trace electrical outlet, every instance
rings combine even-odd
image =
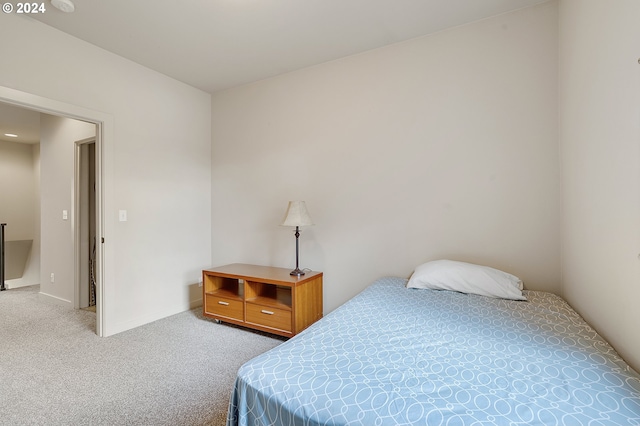
[[[55,274],[53,273],[51,273],[50,278],[50,282],[53,283],[55,282]]]
[[[198,283],[198,286],[201,287],[203,286],[203,283],[201,279]]]

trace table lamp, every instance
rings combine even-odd
[[[290,275],[297,276],[301,276],[305,275],[305,272],[299,269],[299,226],[307,226],[314,225],[309,215],[304,201],[290,201],[288,207],[285,218],[281,225],[284,226],[295,226],[296,248],[296,268],[290,272]]]

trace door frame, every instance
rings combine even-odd
[[[96,247],[96,334],[101,337],[108,335],[107,321],[109,317],[106,313],[109,291],[111,287],[111,277],[115,276],[113,270],[114,248],[105,243],[105,236],[114,226],[114,220],[106,218],[105,211],[113,204],[111,198],[112,191],[107,190],[113,185],[112,159],[113,154],[114,117],[108,114],[6,87],[0,85],[0,102],[48,114],[92,123],[96,125],[96,144],[95,148],[96,172],[96,237],[99,243]],[[74,235],[77,234],[74,224]],[[74,252],[76,249],[74,240]]]
[[[82,235],[81,227],[83,222],[82,206],[85,202],[85,196],[81,197],[84,173],[82,169],[84,163],[82,159],[82,149],[86,144],[97,143],[97,137],[95,136],[75,141],[74,158],[74,185],[73,216],[74,256],[74,309],[81,309],[81,294],[82,268],[83,254],[81,237]],[[97,250],[98,246],[97,241],[98,237],[96,232],[96,267],[98,262]],[[98,180],[98,176],[95,175],[96,192],[97,194]],[[97,310],[97,284],[96,286],[96,312]],[[98,215],[96,210],[96,225]]]

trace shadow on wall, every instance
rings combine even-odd
[[[8,280],[22,278],[32,249],[33,241],[31,240],[17,240],[13,241],[5,241],[4,245],[5,251],[5,279]]]

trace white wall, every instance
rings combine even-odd
[[[325,271],[325,312],[333,309],[379,277],[389,275],[408,277],[415,266],[430,259],[449,258],[492,265],[522,277],[528,288],[559,292],[560,273],[559,248],[559,169],[557,139],[557,3],[551,2],[417,39],[215,94],[212,98],[212,245],[212,263],[245,262],[293,268],[295,259],[293,230],[279,227],[289,200],[304,199],[316,224],[301,233],[301,267]]]
[[[96,128],[94,124],[41,113],[41,168],[41,266],[40,293],[68,303],[72,308],[74,297],[74,254],[73,203],[75,142],[96,136]],[[55,273],[55,282],[51,283],[50,274]],[[63,210],[68,212],[67,220],[63,219]]]
[[[197,285],[202,269],[210,266],[211,254],[211,162],[211,110],[210,95],[117,56],[23,16],[1,14],[0,19],[0,40],[9,41],[0,43],[0,88],[8,88],[49,100],[56,106],[61,103],[110,117],[103,152],[105,265],[104,334],[109,335],[182,311],[197,303],[200,297]],[[119,209],[128,210],[128,222],[117,222]],[[71,185],[69,187],[59,205],[70,205]]]
[[[0,140],[0,193],[3,197],[0,201],[0,222],[7,223],[5,230],[5,240],[9,241],[20,240],[32,240],[34,236],[35,195],[36,191],[33,163],[33,151],[31,145]]]
[[[633,0],[600,1],[594,0],[561,0],[560,5],[560,138],[562,162],[563,203],[562,242],[563,295],[576,310],[606,338],[631,365],[640,371],[640,339],[637,334],[640,317],[636,302],[640,297],[640,163],[640,71],[638,42],[640,38],[640,2]]]
[[[30,145],[12,142],[0,141],[0,193],[3,197],[0,203],[0,223],[7,223],[5,241],[26,240],[32,240],[31,250],[26,261],[24,273],[20,278],[6,279],[5,283],[7,288],[16,288],[40,283],[39,252],[40,237],[39,214],[39,144]]]

